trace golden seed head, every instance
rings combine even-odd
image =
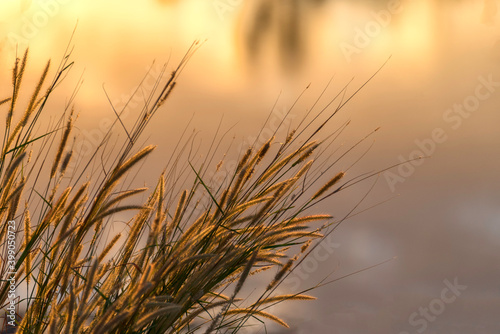
[[[340,179],[344,177],[345,173],[346,172],[340,172],[329,181],[313,195],[312,199],[314,200],[322,195],[338,182]]]

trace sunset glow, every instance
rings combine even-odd
[[[500,332],[499,242],[500,238],[500,157],[500,1],[398,0],[0,0],[0,122],[4,138],[0,155],[0,270],[6,268],[7,222],[16,221],[15,267],[21,278],[16,285],[0,281],[0,303],[11,305],[5,291],[16,290],[17,321],[28,313],[24,326],[29,333],[47,333],[49,322],[57,334],[75,328],[105,334],[104,324],[117,324],[112,333],[204,333],[207,329],[246,334],[324,333],[383,334],[443,333],[476,334]],[[114,237],[116,243],[101,259],[99,255]],[[263,300],[281,294],[295,300]],[[243,315],[246,306],[263,311]]]

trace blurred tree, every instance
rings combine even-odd
[[[231,12],[236,11],[238,24],[236,31],[238,41],[242,41],[244,54],[248,61],[254,64],[266,51],[275,51],[278,55],[278,60],[286,70],[299,68],[306,49],[308,23],[318,8],[329,0],[222,0],[213,3],[219,5],[214,10],[222,11],[219,15],[223,16],[227,11]],[[164,5],[174,5],[184,0],[156,0]]]

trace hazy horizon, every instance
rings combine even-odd
[[[318,301],[292,302],[272,310],[291,325],[290,331],[268,325],[267,333],[390,333],[399,334],[416,333],[485,334],[499,331],[500,289],[500,175],[500,130],[500,38],[499,1],[395,1],[295,0],[288,3],[277,1],[212,1],[192,0],[131,2],[66,0],[5,1],[0,8],[0,67],[2,92],[10,88],[10,72],[15,56],[30,46],[30,61],[26,82],[32,84],[50,58],[55,69],[69,42],[74,47],[72,72],[51,103],[51,116],[59,115],[81,77],[84,81],[74,102],[80,116],[75,129],[84,141],[76,145],[95,145],[92,138],[100,135],[100,122],[115,119],[103,86],[116,107],[124,107],[144,77],[144,83],[127,112],[138,112],[145,93],[165,67],[167,77],[194,41],[199,40],[201,45],[184,69],[171,98],[148,130],[145,142],[158,145],[137,182],[153,185],[184,128],[196,131],[202,156],[220,125],[228,134],[219,155],[229,161],[236,159],[241,148],[253,141],[263,125],[271,134],[306,86],[310,86],[290,113],[288,124],[276,133],[279,141],[301,120],[332,80],[316,107],[319,111],[348,83],[348,96],[366,82],[387,60],[381,71],[344,107],[327,130],[331,133],[346,121],[352,121],[336,142],[346,149],[378,127],[382,128],[360,147],[338,163],[339,171],[348,168],[368,149],[368,153],[347,172],[351,178],[422,156],[427,157],[381,173],[373,189],[355,212],[369,209],[347,220],[322,247],[291,284],[282,287],[300,290],[315,284],[333,271],[333,279],[393,258],[390,262],[311,291]],[[322,203],[320,210],[342,218],[369,190],[375,178],[354,187],[332,201]],[[125,136],[121,128],[115,128],[115,136]],[[264,328],[254,328],[250,333],[265,333]],[[132,117],[124,119],[125,126],[131,126]],[[48,117],[42,121],[49,125],[54,119]],[[338,103],[333,103],[328,112],[333,111]]]

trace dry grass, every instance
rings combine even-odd
[[[12,92],[10,97],[1,97],[0,105],[7,113],[0,165],[0,244],[3,253],[0,270],[6,272],[7,219],[18,221],[16,263],[18,294],[26,293],[19,302],[23,319],[16,325],[19,333],[153,333],[236,332],[245,326],[250,318],[263,318],[287,327],[285,321],[265,311],[266,305],[285,301],[314,299],[304,294],[275,295],[276,288],[306,251],[312,239],[322,238],[321,230],[334,223],[330,215],[305,215],[305,209],[321,200],[324,194],[340,181],[344,174],[335,171],[333,179],[323,186],[316,186],[320,173],[311,171],[316,164],[314,155],[323,142],[314,140],[301,140],[309,126],[290,132],[283,144],[272,138],[261,147],[249,147],[226,185],[210,186],[203,180],[208,168],[194,167],[190,161],[175,159],[160,177],[144,203],[138,203],[136,196],[145,192],[146,188],[128,189],[123,179],[139,167],[154,150],[154,145],[138,149],[137,142],[149,122],[171,93],[179,74],[194,50],[192,48],[165,83],[152,92],[117,155],[107,160],[112,163],[103,173],[92,176],[89,182],[82,182],[86,169],[79,174],[65,175],[72,156],[71,138],[75,119],[72,111],[66,111],[52,131],[39,135],[34,130],[50,96],[70,68],[69,55],[63,59],[52,82],[46,85],[50,62],[45,68],[24,112],[17,116],[19,91],[28,83],[21,84],[27,66],[28,52],[16,61],[12,74]],[[272,281],[264,284],[255,301],[251,302],[237,298],[249,277],[258,275],[272,268],[276,271]],[[190,172],[192,185],[178,195],[172,190],[173,170],[182,166]],[[107,235],[115,216],[131,210],[136,214],[128,223],[129,229],[121,234]],[[0,305],[8,303],[8,281],[0,283]],[[210,203],[197,203],[196,199],[199,193],[209,194]],[[90,161],[78,163],[87,167],[100,156],[94,153]],[[95,153],[110,140],[107,135]]]

